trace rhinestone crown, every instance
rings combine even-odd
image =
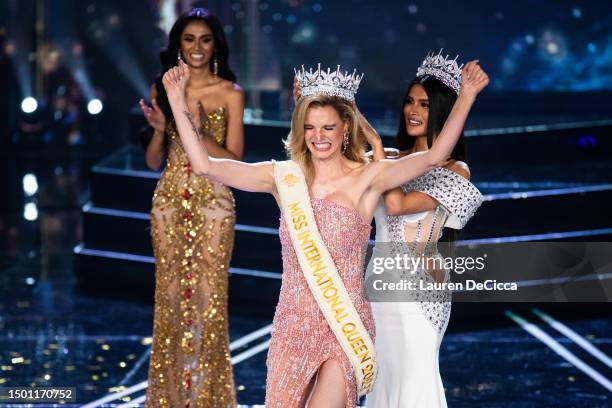
[[[352,102],[364,74],[357,74],[355,69],[351,75],[346,71],[340,72],[340,65],[338,65],[336,71],[331,71],[330,67],[326,71],[321,69],[321,64],[319,63],[315,72],[312,68],[307,72],[302,64],[301,70],[294,69],[301,96],[306,96],[318,94],[324,94],[332,96],[336,96]]]
[[[458,56],[456,56],[454,60],[450,60],[448,56],[444,57],[441,55],[443,50],[441,50],[437,55],[432,52],[429,52],[417,71],[417,77],[428,75],[434,77],[459,94],[461,87],[461,72],[463,65],[458,66],[457,62]]]

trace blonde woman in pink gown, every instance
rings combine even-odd
[[[348,90],[341,81],[330,82],[330,75],[316,71],[315,86],[307,92],[301,87],[301,96],[292,117],[291,132],[286,143],[290,159],[299,165],[305,177],[312,210],[322,239],[329,252],[358,315],[369,334],[373,337],[374,327],[370,308],[363,289],[364,255],[374,211],[383,192],[406,183],[445,162],[458,138],[476,96],[488,83],[488,77],[475,61],[465,66],[463,90],[436,144],[426,153],[393,161],[366,162],[364,158],[364,140],[380,141],[374,131],[356,109],[353,98],[359,82],[350,80]],[[288,215],[282,213],[280,231],[284,269],[281,293],[274,321],[268,360],[268,371],[266,389],[266,407],[355,407],[357,402],[356,377],[345,354],[316,304],[312,293],[306,285],[292,242],[288,237],[284,221]],[[275,179],[275,165],[273,161],[250,164],[235,160],[211,158],[202,144],[186,105],[184,89],[190,74],[187,66],[181,65],[165,74],[163,80],[181,139],[194,173],[240,190],[271,193],[281,206],[280,188]]]

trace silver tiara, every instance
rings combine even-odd
[[[428,75],[434,77],[459,94],[461,87],[461,72],[463,65],[458,66],[457,61],[458,56],[453,60],[448,59],[448,55],[445,57],[442,56],[442,49],[437,55],[430,51],[417,71],[417,77]]]
[[[296,80],[297,78],[301,96],[306,96],[318,94],[324,94],[332,96],[336,96],[352,102],[364,74],[357,74],[355,69],[351,75],[346,70],[344,73],[340,71],[340,65],[338,65],[336,70],[332,72],[329,67],[327,71],[321,70],[321,64],[319,63],[316,71],[313,72],[312,68],[307,72],[302,64],[301,70],[294,69]]]

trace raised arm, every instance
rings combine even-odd
[[[235,160],[227,159],[218,159],[210,157],[205,145],[201,143],[201,137],[194,123],[193,118],[187,106],[185,95],[185,87],[190,77],[189,68],[184,62],[180,61],[178,66],[167,71],[162,79],[175,120],[178,133],[193,170],[197,174],[207,178],[241,190],[259,192],[273,192],[274,184],[273,165],[269,162],[250,164]]]
[[[470,61],[464,67],[462,73],[462,84],[460,93],[444,126],[430,150],[424,153],[412,155],[396,160],[383,160],[373,164],[372,169],[375,173],[371,183],[372,190],[380,193],[402,185],[434,168],[444,165],[448,159],[461,133],[470,110],[478,94],[490,82],[487,75],[478,64],[478,61]]]
[[[429,195],[419,192],[404,192],[400,189],[396,188],[384,194],[384,200],[387,215],[396,216],[416,213],[435,209],[438,204],[436,200]]]
[[[409,192],[405,193],[400,187],[384,192],[383,197],[387,215],[396,216],[415,213],[434,209],[438,204],[436,200],[430,196],[426,194],[418,192]],[[368,141],[372,148],[372,156],[375,162],[386,159],[386,154],[379,137],[370,139],[368,136]]]
[[[396,188],[383,194],[387,215],[396,216],[416,213],[435,209],[439,204],[437,200],[429,195],[418,191],[403,192],[402,188]],[[470,176],[469,168],[465,162],[456,161],[446,168],[456,173],[469,180]]]

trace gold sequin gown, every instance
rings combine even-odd
[[[156,264],[155,308],[152,350],[148,378],[146,407],[234,407],[236,403],[229,349],[227,302],[228,272],[234,237],[235,212],[233,195],[228,187],[196,175],[192,171],[173,121],[166,127],[169,140],[167,163],[158,183],[153,198],[151,217],[151,233]],[[227,119],[225,108],[220,108],[204,116],[200,130],[204,136],[213,137],[221,146],[225,142]]]

